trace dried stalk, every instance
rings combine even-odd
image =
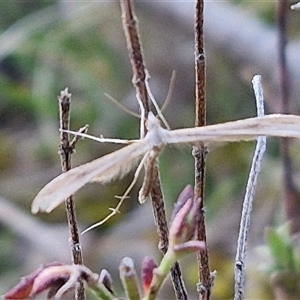
[[[206,71],[204,47],[204,40],[203,27],[204,19],[203,14],[204,4],[204,0],[198,0],[196,4],[195,27],[195,78],[196,82],[195,91],[195,126],[206,126]],[[196,201],[200,201],[199,209],[199,218],[197,228],[197,240],[204,241],[207,246],[204,210],[204,198],[205,176],[205,163],[207,152],[206,144],[200,143],[198,145],[193,147],[193,154],[195,162],[195,185],[194,192]],[[198,264],[199,282],[197,289],[199,293],[199,299],[210,299],[212,281],[212,277],[210,273],[208,247],[206,247],[205,250],[197,253]]]
[[[132,81],[135,88],[136,88],[137,98],[141,106],[141,113],[144,113],[145,119],[140,121],[144,123],[148,116],[150,109],[150,103],[147,88],[147,73],[143,59],[142,48],[140,43],[137,25],[137,18],[136,18],[133,6],[130,0],[120,0],[120,4],[122,12],[123,29],[125,34],[130,59],[132,67],[133,75]],[[163,195],[158,167],[156,165],[153,174],[153,181],[151,191],[151,197],[155,221],[160,242],[159,243],[159,247],[162,252],[166,253],[168,246],[168,227],[165,210]],[[174,289],[177,299],[187,299],[187,294],[181,275],[180,265],[177,262],[171,270],[171,276]],[[145,135],[147,130],[141,130],[141,135]],[[141,127],[145,128],[145,124],[141,124]]]
[[[291,234],[300,231],[300,223],[298,219],[300,208],[297,189],[293,177],[293,166],[290,154],[290,140],[282,137],[281,142],[281,154],[283,166],[283,173],[284,193],[283,198],[287,220],[291,221]],[[281,1],[278,1],[278,29],[279,65],[281,109],[281,113],[290,113],[290,79],[286,56],[287,34],[287,20],[289,3],[285,0]]]
[[[245,279],[245,265],[247,242],[248,233],[250,226],[250,221],[253,203],[254,199],[254,195],[257,183],[258,175],[261,169],[262,158],[264,153],[266,149],[266,137],[258,137],[255,151],[253,159],[246,189],[246,193],[244,199],[243,208],[241,218],[240,227],[237,246],[237,251],[235,265],[235,293],[234,300],[240,300],[244,299]],[[252,80],[255,96],[256,97],[257,113],[258,117],[262,117],[264,114],[264,105],[263,90],[261,82],[261,76],[257,75]]]
[[[83,264],[83,260],[79,236],[79,232],[77,222],[75,207],[74,197],[73,195],[66,199],[65,203],[69,228],[71,239],[70,241],[71,245],[72,259],[74,264]],[[62,172],[68,172],[71,168],[71,154],[73,153],[75,144],[78,139],[76,138],[71,144],[69,141],[69,134],[63,131],[60,131],[60,148],[59,155],[60,153]],[[67,87],[61,94],[59,98],[60,122],[60,128],[64,130],[69,130],[70,124],[70,112],[71,94],[68,93]],[[86,299],[85,293],[85,289],[82,281],[80,281],[76,288],[75,297],[78,300],[82,300]]]
[[[145,82],[147,77],[146,70],[143,58],[142,50],[139,38],[137,26],[137,19],[134,12],[132,4],[130,0],[120,0],[122,15],[123,29],[125,34],[130,60],[132,66],[133,76],[132,82],[136,90],[138,100],[142,102],[142,105],[145,112],[145,117],[147,120],[148,113],[150,110],[150,103]]]

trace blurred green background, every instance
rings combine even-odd
[[[0,294],[5,292],[23,276],[41,263],[56,260],[70,262],[66,217],[63,204],[49,215],[41,214],[34,216],[30,214],[30,206],[34,197],[42,187],[60,172],[60,160],[57,154],[59,141],[58,106],[57,95],[67,86],[72,95],[71,114],[71,127],[75,131],[85,124],[90,124],[89,134],[130,139],[139,137],[139,120],[121,110],[103,94],[108,93],[129,109],[137,113],[138,109],[134,88],[131,83],[132,75],[122,27],[120,10],[118,2],[20,1],[1,1],[0,6],[0,215]],[[211,253],[211,268],[218,271],[214,292],[215,299],[228,299],[232,297],[233,283],[233,262],[243,197],[255,144],[251,142],[210,147],[207,164],[206,208],[209,246]],[[172,70],[177,72],[172,98],[164,114],[172,128],[194,126],[194,69],[193,14],[175,23],[169,21],[146,4],[140,3],[136,6],[147,69],[151,75],[150,84],[157,101],[162,105],[167,94]],[[160,258],[150,204],[141,207],[136,200],[141,179],[121,209],[122,213],[82,238],[85,264],[95,271],[106,268],[115,276],[121,257],[130,256],[136,261],[138,270],[143,256],[150,255]],[[207,31],[207,117],[210,124],[256,115],[251,79],[256,72],[255,60],[251,71],[224,49],[216,48]],[[281,166],[277,139],[270,139],[258,187],[249,242],[249,283],[252,298],[269,299],[273,297],[263,272],[251,279],[251,271],[255,274],[261,261],[266,259],[255,247],[264,243],[264,234],[266,225],[276,225],[284,220],[281,204]],[[109,214],[108,208],[117,205],[116,195],[121,195],[132,180],[132,174],[105,186],[90,184],[75,195],[79,225],[81,230]],[[175,200],[185,185],[193,183],[193,162],[190,146],[166,148],[160,159],[161,175],[169,216]],[[261,20],[266,28],[274,30],[275,6],[274,2],[263,2],[235,1],[232,6]],[[119,148],[118,146],[100,144],[86,139],[77,143],[76,152],[72,157],[72,164],[76,166]],[[192,254],[184,265],[189,289],[194,291],[197,278],[195,259]],[[290,36],[296,39],[299,32],[299,16],[293,16]],[[266,75],[266,95],[272,88]],[[296,146],[291,152],[296,159],[299,155]],[[171,295],[168,286],[163,295]],[[256,286],[256,293],[251,288],[252,284]],[[275,111],[269,106],[267,111]],[[259,290],[257,281],[261,282]]]

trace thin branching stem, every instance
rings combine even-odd
[[[245,264],[247,245],[247,241],[248,233],[250,225],[251,214],[254,198],[257,183],[258,175],[261,169],[262,159],[266,149],[266,137],[258,137],[255,151],[249,175],[244,199],[239,232],[235,265],[235,293],[234,300],[240,300],[244,299],[245,281]],[[256,75],[253,79],[253,86],[256,99],[257,111],[258,118],[264,116],[264,105],[263,90],[261,82],[261,75]]]
[[[133,73],[133,84],[136,90],[137,98],[142,105],[141,110],[142,114],[144,114],[145,120],[141,119],[141,127],[145,128],[145,124],[142,124],[147,118],[150,109],[149,92],[147,88],[147,82],[148,78],[142,51],[142,47],[140,42],[137,24],[137,20],[132,2],[129,0],[120,0],[120,4],[122,12],[123,29],[125,34],[127,45]],[[168,246],[168,227],[165,209],[164,200],[161,184],[159,170],[157,165],[155,164],[153,174],[153,182],[151,190],[151,197],[155,221],[160,242],[159,241],[160,250],[164,253],[166,253]],[[187,299],[187,292],[181,276],[181,272],[179,264],[177,261],[171,271],[171,276],[175,294],[177,299]],[[146,131],[141,129],[142,134],[146,134]]]
[[[68,172],[71,168],[71,154],[73,153],[76,140],[70,143],[69,138],[69,134],[62,130],[70,130],[70,112],[71,94],[68,93],[67,87],[61,94],[59,98],[60,122],[60,129],[62,129],[60,132],[60,153],[62,172]],[[83,259],[80,242],[76,214],[74,197],[73,195],[66,199],[65,203],[70,234],[71,238],[71,245],[72,259],[75,264],[83,264]],[[80,281],[76,289],[75,298],[78,300],[83,300],[86,298],[85,293],[85,289],[82,281]]]
[[[196,4],[195,27],[195,79],[196,83],[195,88],[195,126],[206,126],[206,68],[204,48],[204,38],[203,29],[204,19],[203,14],[204,4],[204,0],[198,0]],[[199,219],[197,229],[197,239],[206,243],[206,231],[204,211],[205,168],[205,164],[207,152],[207,146],[200,142],[198,145],[193,147],[193,154],[195,162],[195,187],[194,192],[196,201],[200,201],[199,210]],[[205,250],[197,253],[199,278],[198,290],[199,294],[199,299],[205,300],[210,298],[212,282],[212,278],[210,273],[208,247],[206,247]]]

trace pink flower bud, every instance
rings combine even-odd
[[[36,270],[27,276],[21,279],[21,281],[7,293],[3,296],[5,300],[14,299],[26,299],[30,297],[33,298],[38,294],[50,288],[49,293],[51,292],[51,288],[59,289],[69,278],[69,272],[66,273],[65,266],[57,262],[46,264],[41,266]]]
[[[156,267],[157,269],[157,264],[155,260],[153,258],[149,257],[145,257],[142,263],[141,271],[142,283],[145,294],[149,289],[150,285],[152,281],[153,275],[153,271]]]

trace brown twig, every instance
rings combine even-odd
[[[203,26],[204,20],[203,16],[204,0],[198,0],[196,4],[195,29],[195,64],[196,80],[195,117],[195,126],[206,126],[206,84],[204,42]],[[204,209],[204,197],[205,175],[205,163],[207,152],[207,146],[200,142],[197,146],[193,147],[193,154],[195,161],[195,186],[194,190],[195,200],[200,202],[199,219],[197,229],[197,236],[198,240],[203,241],[207,244],[206,237]],[[199,278],[200,282],[198,285],[199,299],[209,299],[210,297],[212,282],[209,266],[208,247],[203,251],[199,252],[197,255],[199,270]]]
[[[145,110],[145,118],[147,119],[148,112],[150,111],[150,104],[146,85],[145,83],[147,74],[143,58],[142,50],[141,45],[139,41],[139,37],[137,27],[137,19],[135,15],[131,1],[127,0],[120,0],[120,2],[122,13],[123,29],[125,34],[131,65],[132,65],[133,77],[132,81],[135,88],[136,88],[137,96],[142,103]]]
[[[133,6],[130,0],[120,0],[120,4],[122,12],[123,29],[125,34],[130,59],[133,73],[133,78],[132,82],[136,89],[137,97],[141,104],[145,114],[145,121],[150,110],[150,103],[146,85],[147,77],[147,73],[144,62],[137,26],[137,18],[136,18]],[[166,253],[168,246],[168,226],[165,211],[163,196],[158,168],[156,165],[153,174],[153,183],[151,191],[151,196],[154,216],[160,241],[159,246],[160,250],[164,253]],[[181,275],[181,271],[178,263],[176,263],[171,271],[171,276],[174,289],[177,299],[187,299],[187,294]]]
[[[299,215],[300,211],[299,196],[293,177],[293,173],[292,160],[290,154],[290,140],[286,138],[281,138],[281,153],[283,165],[284,196],[284,203],[287,220],[291,221],[291,233],[294,233],[300,230]],[[279,39],[278,43],[279,49],[279,72],[280,80],[281,102],[281,112],[286,114],[290,113],[290,79],[286,56],[287,34],[287,20],[289,5],[288,1],[284,0],[282,1],[278,1],[278,29]]]
[[[78,139],[73,140],[71,144],[69,141],[69,134],[63,131],[62,130],[69,130],[70,124],[70,111],[71,95],[66,87],[66,89],[62,91],[60,97],[58,97],[59,102],[60,118],[60,136],[60,149],[59,153],[61,158],[61,162],[62,172],[66,172],[71,169],[71,155],[74,151],[74,147]],[[70,241],[71,245],[72,258],[74,264],[83,264],[83,261],[79,236],[79,232],[77,222],[75,207],[74,196],[70,196],[65,202],[66,210],[71,239]],[[86,299],[84,286],[82,281],[80,281],[77,287],[75,296],[77,300],[82,300]],[[81,130],[86,131],[86,126]]]
[[[287,39],[287,23],[288,1],[284,0],[278,1],[278,29],[279,39],[278,43],[279,49],[279,67],[281,95],[281,107],[282,113],[289,113],[290,111],[289,105],[290,105],[289,97],[290,91],[289,85],[290,85],[288,68],[287,65],[286,51]]]

